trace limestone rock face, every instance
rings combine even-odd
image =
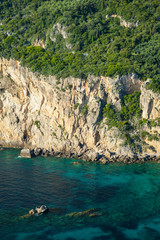
[[[111,15],[112,18],[119,18],[120,20],[120,25],[125,27],[128,28],[134,28],[138,27],[139,23],[139,21],[135,22],[137,23],[132,22],[128,22],[124,20],[121,16],[117,15]],[[110,17],[107,15],[106,18],[107,19]]]
[[[148,100],[145,100],[146,93],[142,83],[135,74],[112,78],[106,77],[95,77],[90,75],[86,80],[77,78],[70,77],[58,80],[53,76],[46,77],[29,71],[29,69],[22,67],[18,61],[2,59],[0,59],[0,145],[8,147],[20,147],[30,149],[34,149],[34,156],[41,154],[48,157],[49,153],[55,154],[83,158],[87,160],[98,160],[102,158],[102,162],[106,162],[114,156],[126,156],[130,157],[133,155],[131,150],[127,147],[123,147],[123,141],[120,137],[120,133],[117,128],[108,129],[103,118],[103,109],[106,103],[114,104],[119,111],[122,105],[122,98],[123,94],[127,93],[131,94],[135,91],[142,89],[141,104],[144,116],[150,112],[148,117],[160,116],[156,113],[156,108],[159,109],[158,98],[159,97],[150,92],[150,98],[153,104],[152,108],[145,105]]]
[[[50,34],[50,37],[51,41],[56,42],[56,37],[59,33],[64,39],[67,39],[68,36],[67,27],[60,24],[61,23],[58,23],[54,24],[54,25]]]
[[[141,94],[140,101],[141,107],[143,112],[142,113],[143,118],[150,119],[155,119],[160,117],[160,95],[157,93],[155,93],[151,90],[147,89],[147,85],[149,84],[149,81],[147,81],[143,83],[141,87]]]

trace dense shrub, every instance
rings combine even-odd
[[[114,106],[110,104],[106,104],[105,108],[103,110],[103,117],[106,118],[106,122],[108,126],[113,127],[118,127],[119,129],[124,128],[124,130],[128,130],[131,129],[131,123],[134,119],[134,117],[139,118],[141,118],[140,99],[140,92],[134,92],[134,93],[129,95],[125,95],[124,98],[123,102],[124,102],[120,111],[117,111]]]
[[[132,150],[138,151],[142,151],[139,144],[135,144],[135,142],[139,142],[140,140],[139,136],[132,136],[131,138],[131,130],[133,130],[137,127],[135,123],[135,118],[141,118],[141,111],[139,101],[140,103],[140,92],[134,92],[133,94],[124,96],[123,103],[122,107],[120,111],[116,110],[115,106],[108,104],[107,103],[103,110],[103,118],[105,118],[105,121],[109,128],[116,127],[118,128],[122,135],[122,138],[124,138],[124,143],[125,145],[129,144]]]
[[[17,0],[13,1],[3,0],[0,4],[0,18],[3,22],[0,26],[0,56],[17,59],[21,61],[22,65],[29,67],[32,71],[37,71],[45,75],[57,75],[57,77],[65,77],[69,76],[85,78],[89,74],[109,76],[120,75],[136,72],[142,79],[151,78],[151,82],[150,87],[155,91],[160,91],[160,69],[159,65],[160,45],[160,3],[156,0],[147,0],[143,1],[137,0],[128,1],[124,0],[84,0],[80,1],[72,0],[67,0],[61,1],[53,0],[49,1],[45,0]],[[53,34],[53,24],[59,23],[67,27],[68,38],[64,40],[61,34],[56,35],[56,42],[51,40],[50,35]],[[120,26],[120,19],[111,17],[112,14],[117,14],[127,21],[135,23],[138,21],[139,25],[134,28],[127,28]],[[36,39],[45,42],[45,49],[31,46]],[[66,43],[73,47],[69,49],[66,47]]]

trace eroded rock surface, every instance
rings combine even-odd
[[[119,111],[122,105],[122,96],[127,93],[130,94],[136,91],[140,90],[142,83],[134,73],[126,76],[113,78],[88,76],[87,80],[70,77],[58,80],[52,76],[47,77],[30,72],[27,68],[21,67],[19,61],[0,59],[0,70],[1,74],[0,83],[0,145],[8,147],[19,147],[33,149],[36,156],[40,155],[47,156],[51,154],[64,155],[70,157],[75,157],[95,161],[100,161],[104,163],[118,159],[123,160],[127,157],[130,159],[134,157],[134,155],[129,147],[123,146],[123,140],[120,136],[120,132],[115,128],[109,129],[102,118],[103,107],[108,103],[114,104]],[[143,115],[146,116],[146,108],[145,91],[142,91],[141,105],[143,110]],[[158,102],[154,97],[152,109],[158,107]],[[155,116],[153,109],[148,117]]]
[[[148,119],[152,119],[159,118],[160,116],[160,94],[156,93],[149,89],[147,89],[147,85],[151,82],[149,80],[145,82],[144,82],[141,87],[141,96],[140,100],[142,111],[143,109],[142,117]]]

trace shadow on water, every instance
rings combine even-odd
[[[133,164],[133,165],[118,164],[102,165],[86,163],[74,165],[72,160],[53,157],[46,158],[24,159],[18,158],[19,150],[8,149],[0,153],[0,240],[9,240],[49,239],[58,240],[96,240],[100,239],[115,240],[160,240],[160,193],[160,165],[156,163]],[[47,205],[50,209],[56,207],[65,210],[60,213],[51,212],[43,216],[27,218],[19,218],[27,213],[31,209],[43,204]]]

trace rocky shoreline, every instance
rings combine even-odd
[[[140,163],[150,161],[155,161],[160,162],[160,156],[156,155],[148,155],[138,156],[136,155],[133,157],[119,156],[111,155],[110,158],[107,158],[103,155],[97,154],[99,153],[92,152],[92,158],[91,155],[91,151],[87,151],[84,153],[80,155],[75,155],[74,153],[56,152],[52,149],[51,151],[44,149],[40,148],[37,148],[33,149],[22,149],[20,155],[20,157],[28,158],[32,158],[40,156],[44,157],[53,156],[61,157],[65,158],[80,159],[86,162],[94,162],[103,164],[116,163],[121,162],[129,164],[134,163]]]
[[[55,149],[48,150],[44,148],[23,148],[21,149],[19,157],[24,158],[35,158],[41,156],[41,157],[45,157],[54,156],[62,158],[69,158],[77,160],[78,159],[82,160],[85,162],[95,162],[100,164],[119,163],[131,164],[132,163],[142,163],[152,161],[160,163],[160,155],[155,155],[157,154],[152,155],[148,155],[146,154],[142,155],[138,155],[136,154],[133,156],[119,156],[114,154],[110,154],[110,157],[107,158],[107,157],[102,154],[102,155],[93,151],[89,150],[79,155],[75,154],[71,152],[57,152],[53,150]],[[3,151],[8,148],[5,146],[0,146],[0,151]],[[13,147],[10,146],[10,148],[16,148],[12,146]],[[77,162],[74,162],[74,164],[77,164]]]

